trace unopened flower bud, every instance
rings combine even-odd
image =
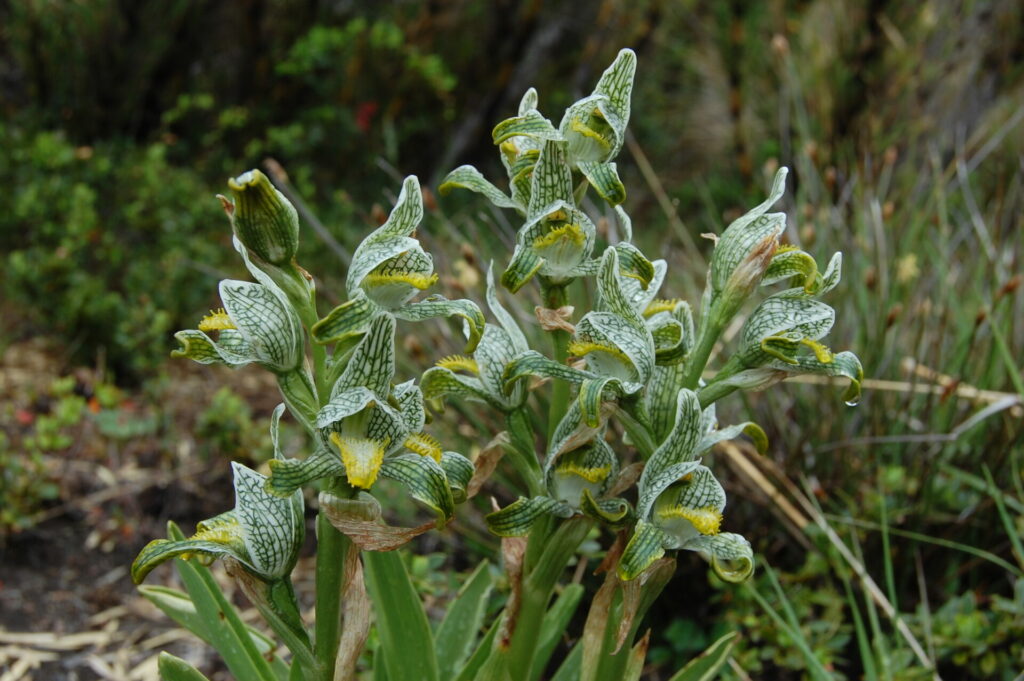
[[[232,216],[232,224],[237,237],[249,250],[263,260],[275,265],[284,265],[294,258],[298,246],[299,228],[297,212],[290,202],[271,183],[265,174],[255,168],[227,182],[235,200]]]

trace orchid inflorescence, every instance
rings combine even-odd
[[[856,402],[863,370],[850,352],[833,353],[820,341],[834,323],[834,310],[819,300],[839,283],[842,256],[837,253],[822,272],[806,251],[780,243],[787,215],[767,212],[783,197],[787,169],[778,170],[767,200],[735,221],[717,238],[698,315],[685,300],[658,298],[669,268],[666,260],[649,260],[633,242],[633,224],[622,205],[627,196],[614,161],[626,137],[636,60],[633,51],[623,49],[590,95],[569,106],[557,126],[539,111],[536,90],[525,93],[516,116],[500,123],[492,134],[509,179],[506,193],[471,166],[458,167],[441,183],[441,195],[459,187],[480,193],[498,207],[516,211],[522,219],[511,258],[499,276],[488,267],[484,295],[491,322],[475,302],[421,294],[437,282],[433,259],[414,236],[423,219],[422,190],[415,176],[406,177],[391,215],[358,246],[346,276],[348,300],[320,318],[312,277],[294,261],[300,230],[296,210],[259,170],[253,170],[228,182],[233,198],[220,197],[233,227],[235,247],[255,281],[221,281],[222,308],[203,319],[195,330],[179,331],[177,356],[230,367],[257,364],[275,374],[284,400],[271,421],[274,450],[266,476],[235,463],[235,509],[201,524],[194,536],[152,541],[137,557],[131,573],[140,582],[156,565],[173,557],[226,558],[236,575],[246,576],[249,594],[313,679],[324,673],[320,641],[311,644],[294,602],[289,578],[304,540],[304,487],[318,483],[320,514],[355,547],[368,551],[393,550],[421,532],[448,524],[484,469],[426,432],[428,402],[470,399],[503,416],[508,430],[497,438],[522,481],[521,489],[495,491],[497,497],[519,497],[486,516],[487,527],[502,538],[528,536],[542,548],[572,522],[605,526],[623,538],[613,572],[622,583],[641,580],[668,551],[692,550],[708,557],[718,577],[742,582],[755,565],[750,544],[739,534],[722,531],[726,492],[701,459],[716,443],[745,434],[763,451],[765,435],[753,422],[720,428],[714,402],[737,390],[760,390],[797,373],[849,378],[847,401]],[[466,339],[465,354],[441,358],[420,379],[396,383],[396,337],[405,323],[457,316]],[[433,522],[415,529],[386,526],[373,493],[380,477],[396,480],[434,514]],[[502,302],[499,284],[512,294],[536,280],[546,305],[537,316],[561,317],[542,334],[521,327],[515,308]],[[745,319],[736,347],[714,374],[704,378],[712,348],[757,290],[778,283],[788,286],[762,299]],[[528,615],[509,606],[503,616],[507,632],[480,669],[501,679],[502,656],[521,650],[531,635],[514,630]],[[278,422],[285,410],[310,433],[312,446],[307,457],[287,458],[278,444]],[[582,201],[591,187],[615,218],[614,243],[604,243]],[[535,431],[531,395],[553,385],[546,439]],[[566,291],[594,280],[594,307],[572,320]],[[549,335],[553,353],[531,349],[531,339]],[[524,588],[549,589],[555,585],[519,575]]]

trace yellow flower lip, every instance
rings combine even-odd
[[[817,341],[808,338],[804,338],[800,342],[811,349],[815,355],[816,359],[823,364],[827,364],[832,362],[834,358],[834,355],[828,347]]]
[[[572,340],[569,345],[568,352],[571,356],[584,357],[591,353],[604,353],[628,365],[632,365],[632,361],[620,348],[605,341],[594,341]]]
[[[672,312],[681,301],[680,299],[657,299],[650,302],[643,312],[643,317],[650,317],[661,312]]]
[[[198,329],[203,332],[236,329],[234,322],[226,312],[224,308],[220,308],[217,310],[213,310],[200,321],[198,325]]]
[[[406,284],[420,290],[424,290],[438,281],[438,275],[412,272],[394,272],[385,274],[372,272],[364,277],[363,284],[366,286],[373,287],[382,286],[390,284]]]
[[[475,359],[462,355],[450,355],[436,362],[436,366],[447,369],[451,371],[462,371],[476,375],[480,374],[479,365]]]
[[[586,466],[575,463],[568,463],[556,466],[556,472],[563,475],[570,474],[577,475],[592,484],[597,484],[603,482],[608,476],[611,470],[611,465],[595,467]]]
[[[331,433],[330,440],[339,450],[345,469],[349,484],[364,489],[370,489],[376,480],[383,462],[385,443],[380,441],[363,438],[344,437],[337,433]]]
[[[434,437],[426,433],[421,432],[409,435],[402,444],[408,449],[423,456],[428,456],[438,462],[440,462],[442,455],[442,450],[441,443]]]
[[[719,533],[723,515],[714,505],[700,508],[689,508],[681,506],[672,506],[667,508],[659,509],[658,514],[659,518],[663,520],[675,518],[681,518],[690,522],[698,532],[704,535],[715,535]]]
[[[577,247],[582,247],[586,241],[586,236],[580,224],[566,223],[533,240],[533,247],[536,249],[546,249],[564,243],[571,244]]]

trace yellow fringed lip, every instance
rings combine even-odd
[[[723,515],[716,507],[710,506],[699,508],[689,508],[681,506],[672,506],[667,508],[659,509],[658,516],[663,520],[674,518],[682,518],[690,522],[698,532],[704,535],[715,535],[719,533]]]
[[[479,366],[475,359],[461,355],[451,355],[436,362],[436,366],[447,369],[451,371],[462,371],[476,375],[480,375]]]
[[[610,343],[601,341],[592,341],[572,340],[568,347],[569,356],[584,357],[592,353],[598,352],[606,354],[627,365],[632,365],[632,360],[623,351],[616,346]]]
[[[661,312],[673,312],[677,305],[682,301],[679,299],[657,299],[650,302],[643,312],[643,317],[650,317]]]
[[[235,329],[237,328],[231,318],[227,313],[223,307],[217,310],[211,310],[210,313],[202,318],[198,325],[198,329],[204,332]]]
[[[409,435],[402,444],[411,451],[423,456],[427,456],[440,463],[442,456],[442,447],[440,442],[432,436],[426,433],[421,432]]]
[[[611,466],[609,465],[594,467],[583,466],[575,463],[569,463],[556,466],[556,471],[560,474],[571,474],[576,475],[592,484],[597,484],[603,482],[608,476],[611,470]]]
[[[436,273],[432,274],[427,274],[411,272],[406,273],[400,272],[386,273],[388,274],[375,273],[371,273],[366,276],[363,281],[364,285],[372,287],[381,286],[391,284],[406,284],[420,290],[424,290],[428,288],[438,281],[438,276]]]
[[[571,244],[578,247],[584,246],[586,239],[586,235],[580,224],[570,223],[566,223],[551,230],[547,233],[534,239],[533,244],[533,248],[542,250],[553,247],[560,244]]]
[[[363,438],[342,437],[339,433],[331,433],[330,438],[331,442],[338,448],[344,465],[349,484],[364,489],[370,489],[376,480],[383,462],[386,444],[380,441]]]

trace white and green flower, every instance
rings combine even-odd
[[[694,550],[709,555],[716,574],[728,581],[743,581],[753,571],[753,554],[749,543],[740,535],[720,532],[726,501],[724,490],[708,469],[700,464],[698,456],[719,441],[737,436],[742,432],[751,435],[759,446],[764,447],[764,433],[754,424],[746,423],[714,431],[714,411],[702,411],[696,393],[682,388],[677,394],[675,420],[671,431],[647,462],[638,484],[637,523],[634,533],[621,558],[618,571],[623,580],[634,579],[668,550]]]
[[[232,558],[254,575],[267,582],[284,579],[289,575],[296,562],[303,543],[305,527],[302,492],[297,490],[283,497],[265,491],[266,477],[240,464],[233,462],[235,501],[234,509],[198,524],[196,533],[186,540],[153,540],[142,550],[132,565],[131,574],[135,583],[141,583],[149,572],[158,565],[173,558],[199,556],[212,560],[221,557]],[[283,460],[278,441],[278,424],[285,407],[282,403],[274,412],[271,423],[271,433],[275,461]]]
[[[413,236],[423,217],[423,204],[419,181],[414,175],[405,179],[395,207],[384,224],[364,239],[355,252],[346,280],[349,300],[336,308],[312,327],[311,332],[315,341],[322,343],[343,341],[363,334],[377,313],[383,310],[402,320],[413,321],[456,315],[464,319],[469,332],[467,351],[474,349],[483,332],[484,319],[476,304],[468,300],[449,300],[437,294],[413,303],[413,298],[436,282],[437,276],[433,270],[433,259]]]
[[[272,462],[268,490],[281,496],[317,479],[343,475],[352,487],[370,490],[380,476],[395,479],[406,485],[413,496],[437,513],[440,521],[447,521],[453,515],[455,498],[461,496],[472,472],[472,464],[460,454],[443,451],[440,443],[423,431],[425,417],[422,392],[412,381],[392,386],[395,370],[394,347],[395,320],[389,313],[379,312],[349,358],[345,369],[332,388],[330,399],[319,411],[315,424],[321,435],[319,446],[314,453],[304,460],[289,459]]]
[[[471,356],[450,356],[439,361],[436,366],[426,371],[421,379],[421,387],[427,399],[449,396],[460,396],[468,399],[487,403],[496,408],[507,412],[521,406],[526,396],[525,387],[520,384],[513,387],[509,393],[505,393],[503,375],[507,366],[515,356],[529,350],[527,340],[512,316],[500,303],[491,265],[488,269],[486,294],[488,307],[499,324],[487,324],[479,344]]]

